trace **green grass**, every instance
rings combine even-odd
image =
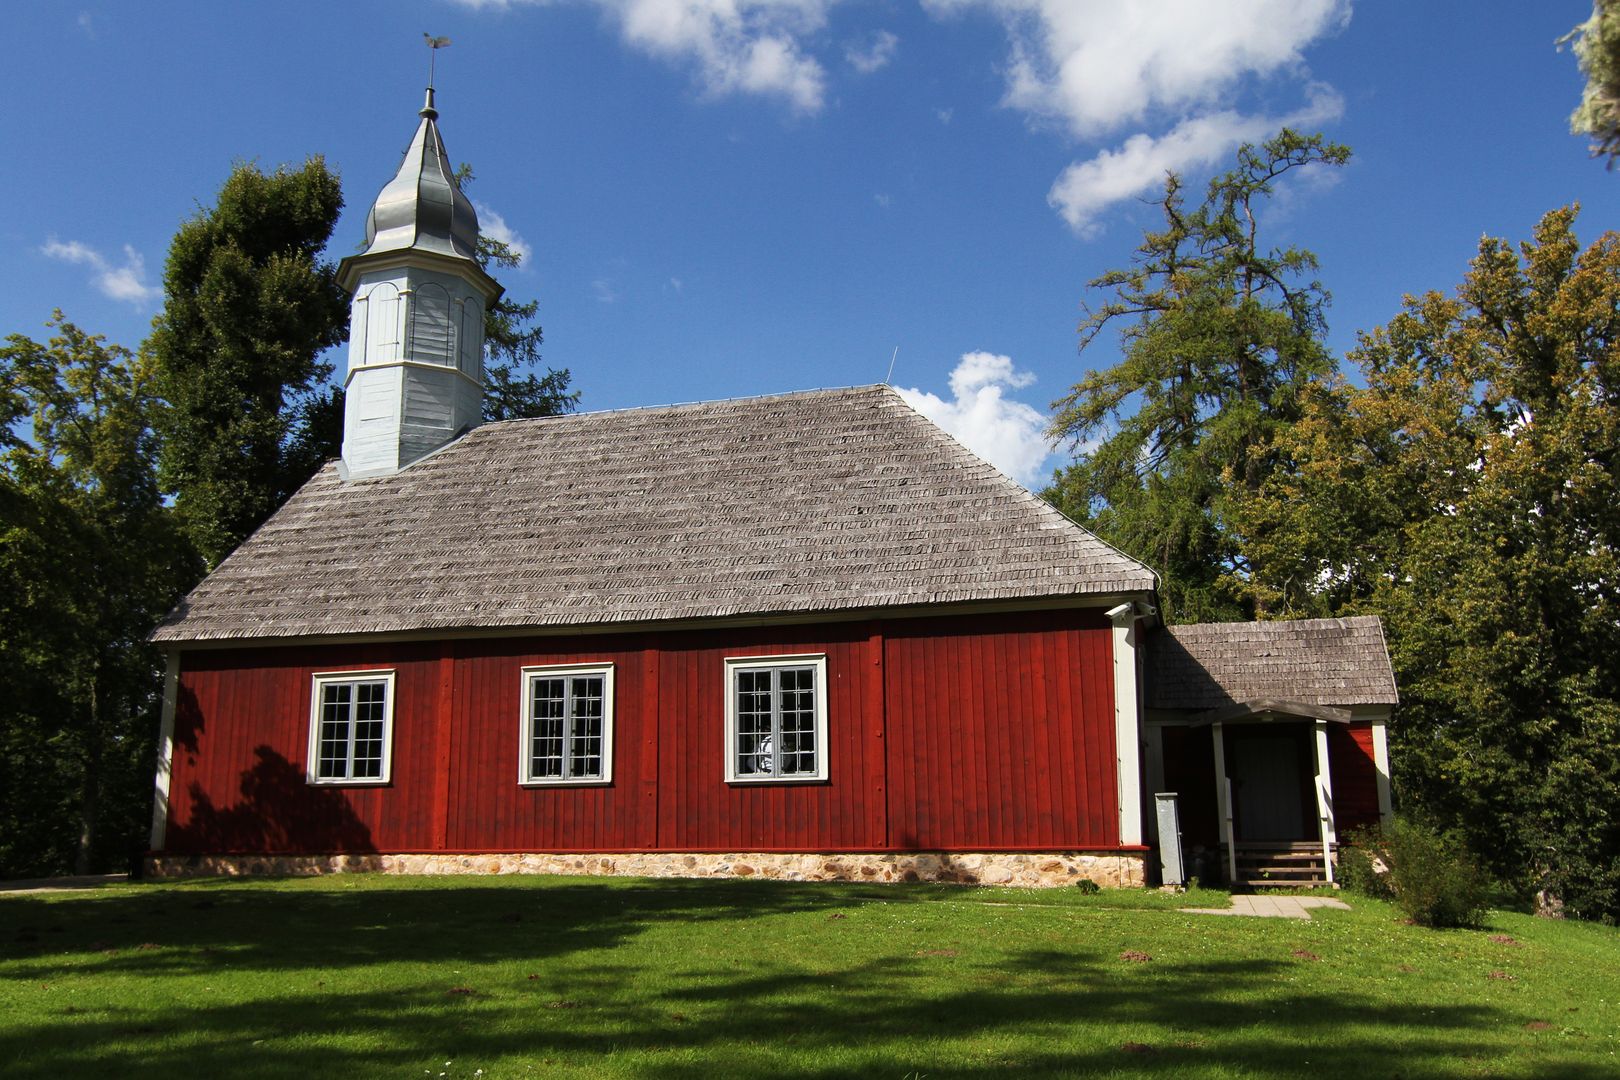
[[[1311,922],[1186,915],[1177,905],[1221,906],[1225,895],[971,889],[946,887],[564,878],[415,878],[355,876],[287,881],[245,880],[123,886],[83,893],[0,896],[0,1075],[7,1077],[455,1077],[910,1077],[1097,1076],[1620,1077],[1620,941],[1612,928],[1494,913],[1486,931],[1431,931],[1403,924],[1392,906],[1353,898],[1354,912],[1320,911]]]

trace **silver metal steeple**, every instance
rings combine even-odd
[[[456,183],[436,122],[438,114],[434,104],[434,90],[430,85],[420,114],[420,123],[395,177],[379,193],[366,219],[366,255],[413,248],[470,260],[475,260],[478,226],[475,209]]]

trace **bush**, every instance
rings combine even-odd
[[[1373,849],[1384,857],[1390,869],[1389,876],[1395,901],[1416,924],[1432,927],[1477,927],[1483,924],[1488,896],[1488,880],[1455,833],[1439,831],[1417,821],[1397,817],[1380,835]]]
[[[1346,843],[1339,848],[1335,876],[1340,885],[1347,890],[1375,899],[1392,900],[1395,895],[1389,867],[1389,858],[1378,829],[1357,829],[1346,835]]]

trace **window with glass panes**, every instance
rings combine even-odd
[[[741,659],[727,661],[729,675],[727,779],[731,781],[813,780],[826,779],[825,748],[824,656],[777,660]]]
[[[309,778],[313,782],[382,783],[389,779],[392,671],[317,675],[314,682]]]
[[[612,666],[525,668],[525,695],[521,782],[528,784],[599,783],[611,780]]]

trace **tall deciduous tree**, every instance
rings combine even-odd
[[[1107,331],[1116,328],[1123,356],[1117,364],[1091,372],[1057,403],[1049,434],[1080,449],[1075,463],[1058,474],[1046,497],[1104,538],[1153,565],[1162,574],[1162,595],[1176,620],[1231,618],[1250,615],[1243,590],[1229,587],[1254,571],[1224,516],[1231,487],[1253,489],[1263,482],[1271,464],[1264,449],[1277,429],[1295,416],[1301,386],[1332,369],[1333,361],[1323,344],[1326,292],[1313,277],[1318,263],[1309,251],[1262,245],[1258,213],[1282,176],[1305,167],[1342,165],[1350,152],[1317,136],[1284,131],[1258,147],[1245,145],[1238,151],[1236,168],[1212,180],[1202,204],[1188,207],[1180,178],[1170,175],[1161,201],[1164,229],[1147,233],[1131,267],[1108,272],[1088,284],[1110,296],[1081,323],[1081,355],[1088,355]]]
[[[155,363],[159,393],[167,405],[160,415],[160,478],[171,492],[186,532],[211,567],[230,552],[310,475],[328,445],[319,423],[333,414],[335,395],[321,385],[332,370],[320,356],[347,336],[347,299],[322,253],[343,204],[339,182],[318,156],[296,169],[283,167],[268,175],[250,164],[236,166],[213,205],[182,226],[171,245],[164,278],[165,303],[144,349]]]
[[[65,321],[58,312],[46,345],[15,334],[0,351],[0,399],[9,422],[0,461],[0,643],[0,670],[6,671],[6,693],[0,696],[0,876],[121,866],[146,819],[155,736],[159,660],[144,638],[195,572],[188,548],[176,534],[153,473],[153,380],[150,365]]]
[[[1558,892],[1579,914],[1620,916],[1620,271],[1620,235],[1608,232],[1583,252],[1574,234],[1574,209],[1547,214],[1531,242],[1518,248],[1486,238],[1457,293],[1416,296],[1390,324],[1365,336],[1354,354],[1367,385],[1324,384],[1307,397],[1302,420],[1274,442],[1280,463],[1235,512],[1260,549],[1253,583],[1278,609],[1318,615],[1371,610],[1385,615],[1403,698],[1392,729],[1392,760],[1402,798],[1463,829],[1501,875]]]

